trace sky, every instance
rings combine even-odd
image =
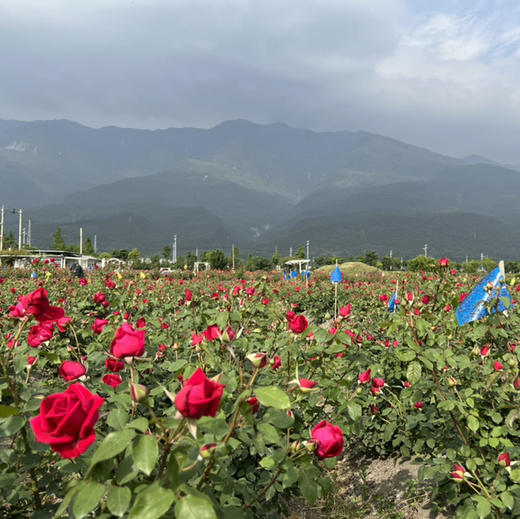
[[[94,127],[115,125],[136,128],[197,127],[210,128],[225,120],[242,118],[261,123],[282,122],[292,126],[321,131],[360,130],[378,133],[457,157],[476,153],[504,163],[520,163],[520,1],[512,0],[90,0],[0,0],[0,119],[69,119]]]

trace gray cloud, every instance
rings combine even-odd
[[[520,161],[520,153],[515,145],[519,138],[520,92],[518,85],[520,28],[513,24],[518,8],[512,0],[502,1],[491,12],[488,3],[446,2],[445,9],[431,9],[432,2],[344,0],[297,1],[211,0],[92,0],[85,2],[66,0],[4,0],[0,6],[0,46],[1,52],[0,117],[32,120],[38,118],[67,118],[95,126],[114,125],[152,128],[174,126],[212,126],[226,119],[243,117],[259,122],[283,121],[293,125],[323,130],[360,129],[377,132],[457,156],[476,152],[502,160]]]

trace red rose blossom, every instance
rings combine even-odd
[[[56,452],[63,458],[73,459],[84,453],[96,439],[94,427],[99,417],[99,409],[105,400],[97,395],[93,394],[79,382],[69,386],[65,392],[53,394],[45,398],[40,404],[40,414],[30,420],[36,441],[49,444],[52,450]]]
[[[86,374],[86,369],[84,365],[79,362],[75,361],[64,361],[61,365],[59,369],[61,375],[65,381],[69,381],[77,379],[81,377]]]
[[[135,331],[129,323],[124,323],[117,331],[110,347],[110,352],[113,356],[118,358],[131,357],[139,357],[144,354],[145,346],[145,340],[146,332],[141,330]]]
[[[183,416],[188,418],[197,419],[203,416],[210,416],[215,417],[219,407],[223,392],[224,385],[219,384],[207,378],[200,367],[195,372],[184,384],[182,389],[180,390],[175,399],[175,405],[177,409]]]
[[[343,434],[340,428],[325,421],[322,421],[315,426],[312,431],[312,437],[316,445],[315,453],[319,459],[334,457],[339,455],[343,452],[344,444]]]

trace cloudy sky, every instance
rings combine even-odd
[[[367,130],[457,156],[475,153],[506,162],[520,162],[520,1],[510,0],[162,0],[0,0],[0,118],[24,120],[66,118],[96,127],[111,125],[145,128],[192,126],[208,128],[228,119],[243,118],[262,123],[280,122],[317,130]]]

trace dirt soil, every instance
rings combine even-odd
[[[291,505],[291,519],[427,519],[443,519],[454,517],[448,512],[438,510],[429,499],[428,485],[420,484],[417,477],[419,466],[408,459],[370,459],[355,457],[344,457],[331,473],[331,479],[335,480],[333,497],[311,506],[301,499]]]

